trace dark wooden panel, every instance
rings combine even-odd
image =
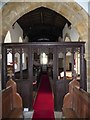
[[[84,88],[82,89],[87,90],[86,84],[86,80],[85,75],[86,77],[85,73],[86,74],[85,66],[86,67],[85,63],[86,65],[84,57],[85,49],[84,45],[82,45],[80,51],[80,73],[81,79],[80,84],[80,88]]]
[[[20,95],[21,95],[23,102],[23,106],[24,108],[28,108],[31,109],[32,103],[32,101],[30,101],[32,95],[30,94],[34,94],[30,92],[31,90],[31,83],[30,82],[32,81],[26,80],[17,80],[15,81],[17,84],[17,90]]]
[[[1,80],[2,84],[2,89],[6,88],[7,76],[7,66],[6,68],[7,64],[7,50],[3,45],[2,48],[2,52],[3,50],[2,59],[2,82]]]
[[[75,47],[79,47],[85,44],[85,42],[32,42],[28,43],[3,43],[3,46],[10,48],[12,47],[16,48],[20,47],[19,48],[31,46],[39,46],[40,48],[40,44],[42,46],[47,46],[47,45],[55,47],[56,46],[63,47],[61,48],[67,47],[71,47],[71,48]]]
[[[62,111],[63,99],[65,95],[68,91],[69,86],[69,82],[72,80],[57,80],[56,85],[56,103],[57,109],[58,111]]]
[[[53,85],[54,99],[54,109],[57,110],[57,106],[56,95],[56,91],[57,93],[56,88],[56,84],[58,72],[58,58],[57,51],[57,47],[55,47],[53,53],[53,64],[54,62],[53,67],[53,79],[54,85]]]

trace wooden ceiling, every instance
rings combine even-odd
[[[19,25],[20,25],[24,32],[24,37],[26,34],[29,38],[29,41],[27,42],[39,42],[37,41],[41,42],[39,41],[45,42],[43,41],[47,42],[45,41],[50,42],[48,41],[53,42],[58,41],[58,37],[61,36],[62,38],[62,31],[66,23],[69,25],[71,25],[71,24],[66,18],[52,10],[44,7],[39,7],[41,8],[38,8],[24,15],[17,21]]]

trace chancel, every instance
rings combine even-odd
[[[2,6],[2,31],[4,31],[0,34],[0,38],[2,36],[1,46],[2,48],[1,55],[3,56],[0,58],[2,65],[1,73],[2,78],[1,81],[1,85],[2,89],[0,95],[0,101],[2,97],[2,115],[0,114],[1,119],[12,118],[10,119],[17,118],[21,118],[25,119],[28,118],[33,120],[38,119],[50,119],[54,120],[58,118],[90,118],[90,76],[89,72],[90,67],[89,63],[90,59],[89,54],[90,50],[88,49],[90,44],[88,37],[88,33],[87,29],[88,21],[89,14],[76,2],[16,2],[8,2]]]

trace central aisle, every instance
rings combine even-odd
[[[42,74],[40,86],[38,91],[36,99],[34,105],[34,112],[32,120],[36,119],[37,117],[37,120],[45,119],[46,117],[46,120],[55,120],[54,115],[54,100],[50,84],[49,79],[47,74],[44,74],[43,76]]]

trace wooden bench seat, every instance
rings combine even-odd
[[[62,110],[63,108],[63,116],[66,118],[90,118],[90,93],[88,93],[82,89],[81,90],[77,83],[75,80],[75,85],[73,84],[74,85],[72,88],[71,83],[69,87],[70,87],[69,92],[69,93],[66,94],[64,98],[63,106]]]
[[[10,113],[8,116],[10,117],[8,118],[22,118],[23,117],[22,110],[23,109],[18,108],[14,108]]]
[[[72,108],[63,108],[63,114],[64,114],[66,118],[78,118],[75,112]]]
[[[11,80],[11,81],[8,82],[7,85],[6,89],[2,90],[1,95],[2,93],[2,119],[10,118],[14,119],[12,118],[23,118],[23,113],[22,100],[20,96],[16,91],[16,86],[15,82]]]

